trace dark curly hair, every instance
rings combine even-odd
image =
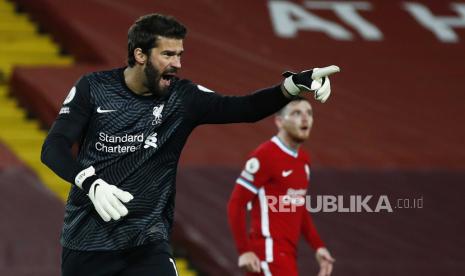
[[[175,19],[174,17],[155,13],[142,16],[128,29],[128,65],[131,67],[135,65],[134,50],[137,48],[141,48],[144,54],[150,55],[151,49],[157,46],[157,41],[160,36],[168,38],[181,39],[185,38],[187,31],[186,27]]]

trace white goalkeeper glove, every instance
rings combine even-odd
[[[288,71],[284,72],[283,76],[287,78],[284,81],[284,87],[290,95],[296,96],[302,92],[306,92],[310,91],[314,93],[314,98],[319,101],[323,103],[329,98],[331,91],[329,78],[328,76],[337,72],[340,72],[340,67],[333,65],[322,68],[315,68],[310,70],[306,70],[299,73],[296,73]]]
[[[117,220],[127,215],[128,211],[126,207],[121,202],[127,203],[133,199],[133,196],[128,192],[122,190],[113,185],[108,184],[108,183],[101,179],[96,179],[93,183],[90,188],[88,195],[94,205],[96,210],[103,220],[107,222],[112,219]]]
[[[96,176],[95,170],[92,166],[82,171],[76,176],[75,181],[76,185],[88,193],[88,195],[92,202],[97,212],[106,223],[112,219],[117,220],[127,215],[129,210],[122,203],[127,203],[133,199],[133,196],[128,192],[124,191],[113,185],[109,184]]]

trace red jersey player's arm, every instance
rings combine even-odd
[[[228,203],[228,209],[227,207],[229,225],[234,238],[239,255],[251,250],[248,246],[248,241],[246,223],[246,213],[247,203],[253,199],[257,195],[240,185],[236,185],[232,193]]]
[[[236,181],[236,185],[230,197],[228,205],[228,220],[236,245],[239,255],[250,250],[248,243],[246,219],[247,204],[257,196],[259,189],[269,181],[270,177],[270,171],[268,163],[268,159],[264,150],[259,148],[251,156],[240,175]]]
[[[318,233],[311,217],[310,213],[309,213],[305,210],[302,214],[303,218],[302,219],[301,229],[304,236],[304,237],[309,244],[315,251],[319,248],[325,246]]]

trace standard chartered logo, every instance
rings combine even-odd
[[[157,137],[157,133],[152,133],[154,134],[149,135],[145,141],[145,143],[144,148],[146,149],[150,147],[158,148],[157,143],[158,139]]]
[[[134,152],[140,149],[143,143],[145,148],[152,147],[157,148],[157,132],[147,136],[147,139],[144,139],[144,133],[136,134],[112,135],[102,132],[98,132],[98,140],[95,145],[96,150],[109,153],[127,153]]]

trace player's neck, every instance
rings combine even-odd
[[[287,147],[292,149],[296,151],[298,151],[298,150],[300,146],[302,144],[295,141],[285,133],[283,132],[278,132],[277,136]]]
[[[143,81],[141,78],[142,74],[137,72],[138,68],[137,69],[135,65],[134,67],[126,67],[124,71],[124,80],[127,86],[130,90],[136,94],[141,95],[147,95],[148,91],[146,87],[143,85]]]

